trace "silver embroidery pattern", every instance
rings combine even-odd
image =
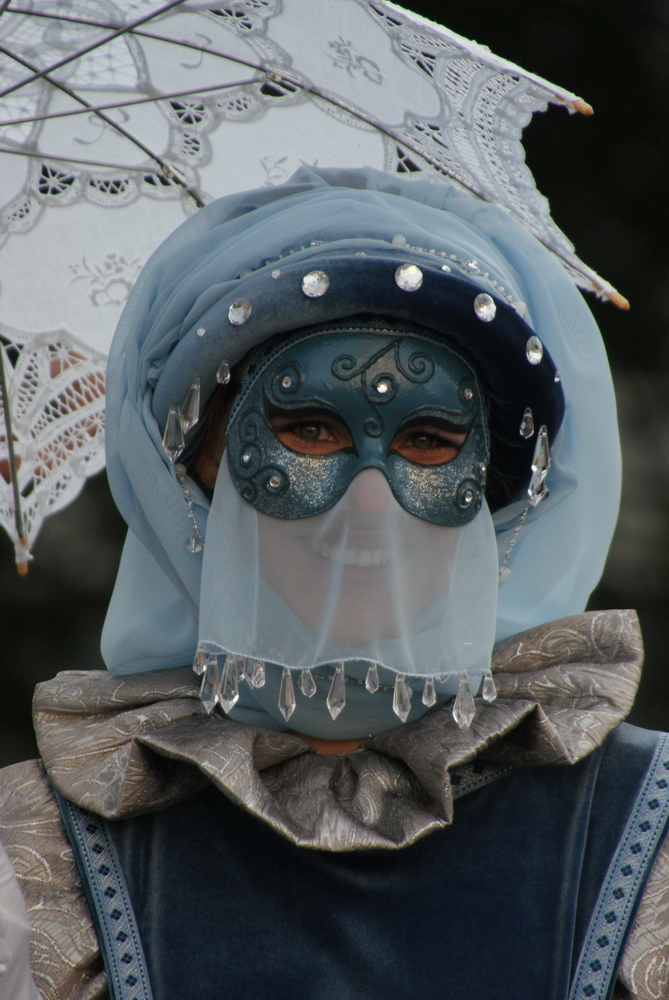
[[[44,1000],[108,1000],[107,982],[88,905],[51,787],[40,761],[28,761],[3,769],[0,773],[0,836],[13,865],[25,900],[32,929],[31,950],[31,966],[35,983]]]
[[[643,1000],[665,1000],[669,995],[669,844],[665,841],[655,861],[628,941],[626,945],[619,973],[620,980],[630,992],[631,997]]]

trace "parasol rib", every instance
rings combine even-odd
[[[180,173],[158,154],[154,152],[141,141],[130,133],[108,116],[101,112],[93,112],[103,121],[133,143],[161,166],[164,173],[168,178],[173,179],[189,193],[199,208],[204,207],[204,202],[200,194],[189,186],[185,178]],[[50,78],[45,72],[41,76],[52,85],[83,105],[89,111],[93,111],[93,105],[64,84]],[[0,52],[15,60],[30,70],[35,69],[32,65],[3,46],[0,46]]]
[[[90,52],[104,45],[125,33],[132,32],[134,28],[146,23],[182,4],[186,0],[171,0],[171,2],[151,13],[129,24],[116,29],[109,35],[89,45],[42,70],[24,64],[34,75],[0,92],[0,99],[38,79],[42,78],[49,79],[49,74]]]
[[[91,105],[78,109],[16,119],[5,120],[0,122],[2,128],[15,125],[75,116],[91,112],[98,113],[102,111],[129,107],[135,105],[198,95],[252,84],[258,82],[258,77],[175,92],[142,98],[133,99],[101,105]],[[6,151],[0,148],[0,152]]]
[[[14,502],[14,517],[17,536],[22,546],[27,550],[28,540],[25,533],[21,509],[21,498],[18,480],[18,468],[14,448],[9,396],[4,363],[4,351],[0,343],[0,402],[2,406],[4,419],[9,467],[9,475],[11,480]],[[28,563],[26,559],[17,563],[17,568],[20,575],[26,575]]]
[[[8,149],[0,147],[0,154],[23,156],[44,161],[52,161],[78,165],[99,167],[128,172],[134,172],[158,176],[164,172],[148,167],[132,165],[115,164],[107,162],[82,159],[20,149]]]

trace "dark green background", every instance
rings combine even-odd
[[[610,353],[618,397],[625,462],[625,484],[620,522],[602,584],[592,597],[591,607],[636,607],[640,614],[647,650],[646,670],[631,721],[653,728],[669,728],[669,673],[666,654],[669,584],[669,280],[667,169],[669,66],[669,2],[611,3],[600,0],[477,0],[469,4],[414,2],[411,8],[491,47],[493,51],[581,95],[595,107],[594,117],[570,116],[558,107],[536,117],[525,133],[528,161],[541,191],[550,199],[554,218],[573,241],[581,258],[620,289],[632,301],[632,312],[625,313],[589,298]],[[103,475],[91,481],[75,504],[47,521],[37,542],[29,577],[22,580],[15,575],[11,548],[4,536],[0,541],[0,655],[2,662],[0,697],[0,765],[36,755],[30,722],[30,700],[35,683],[63,669],[100,669],[99,636],[125,530],[110,499]]]

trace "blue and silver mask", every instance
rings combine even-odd
[[[454,527],[470,523],[482,506],[490,448],[485,399],[475,372],[460,354],[434,336],[406,324],[354,321],[303,331],[259,349],[250,357],[228,428],[227,460],[232,481],[243,498],[261,513],[284,519],[306,518],[329,510],[339,501],[355,477],[364,469],[379,469],[387,479],[396,500],[408,512],[434,524]],[[303,454],[281,442],[272,426],[271,417],[297,417],[308,413],[334,417],[345,425],[350,434],[350,446],[326,455]],[[418,464],[392,448],[398,433],[425,422],[467,436],[455,457],[441,464]]]

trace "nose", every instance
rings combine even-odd
[[[352,509],[359,513],[373,515],[379,515],[386,511],[389,503],[392,499],[392,494],[387,479],[379,469],[364,469],[355,476],[349,488],[349,501]]]

